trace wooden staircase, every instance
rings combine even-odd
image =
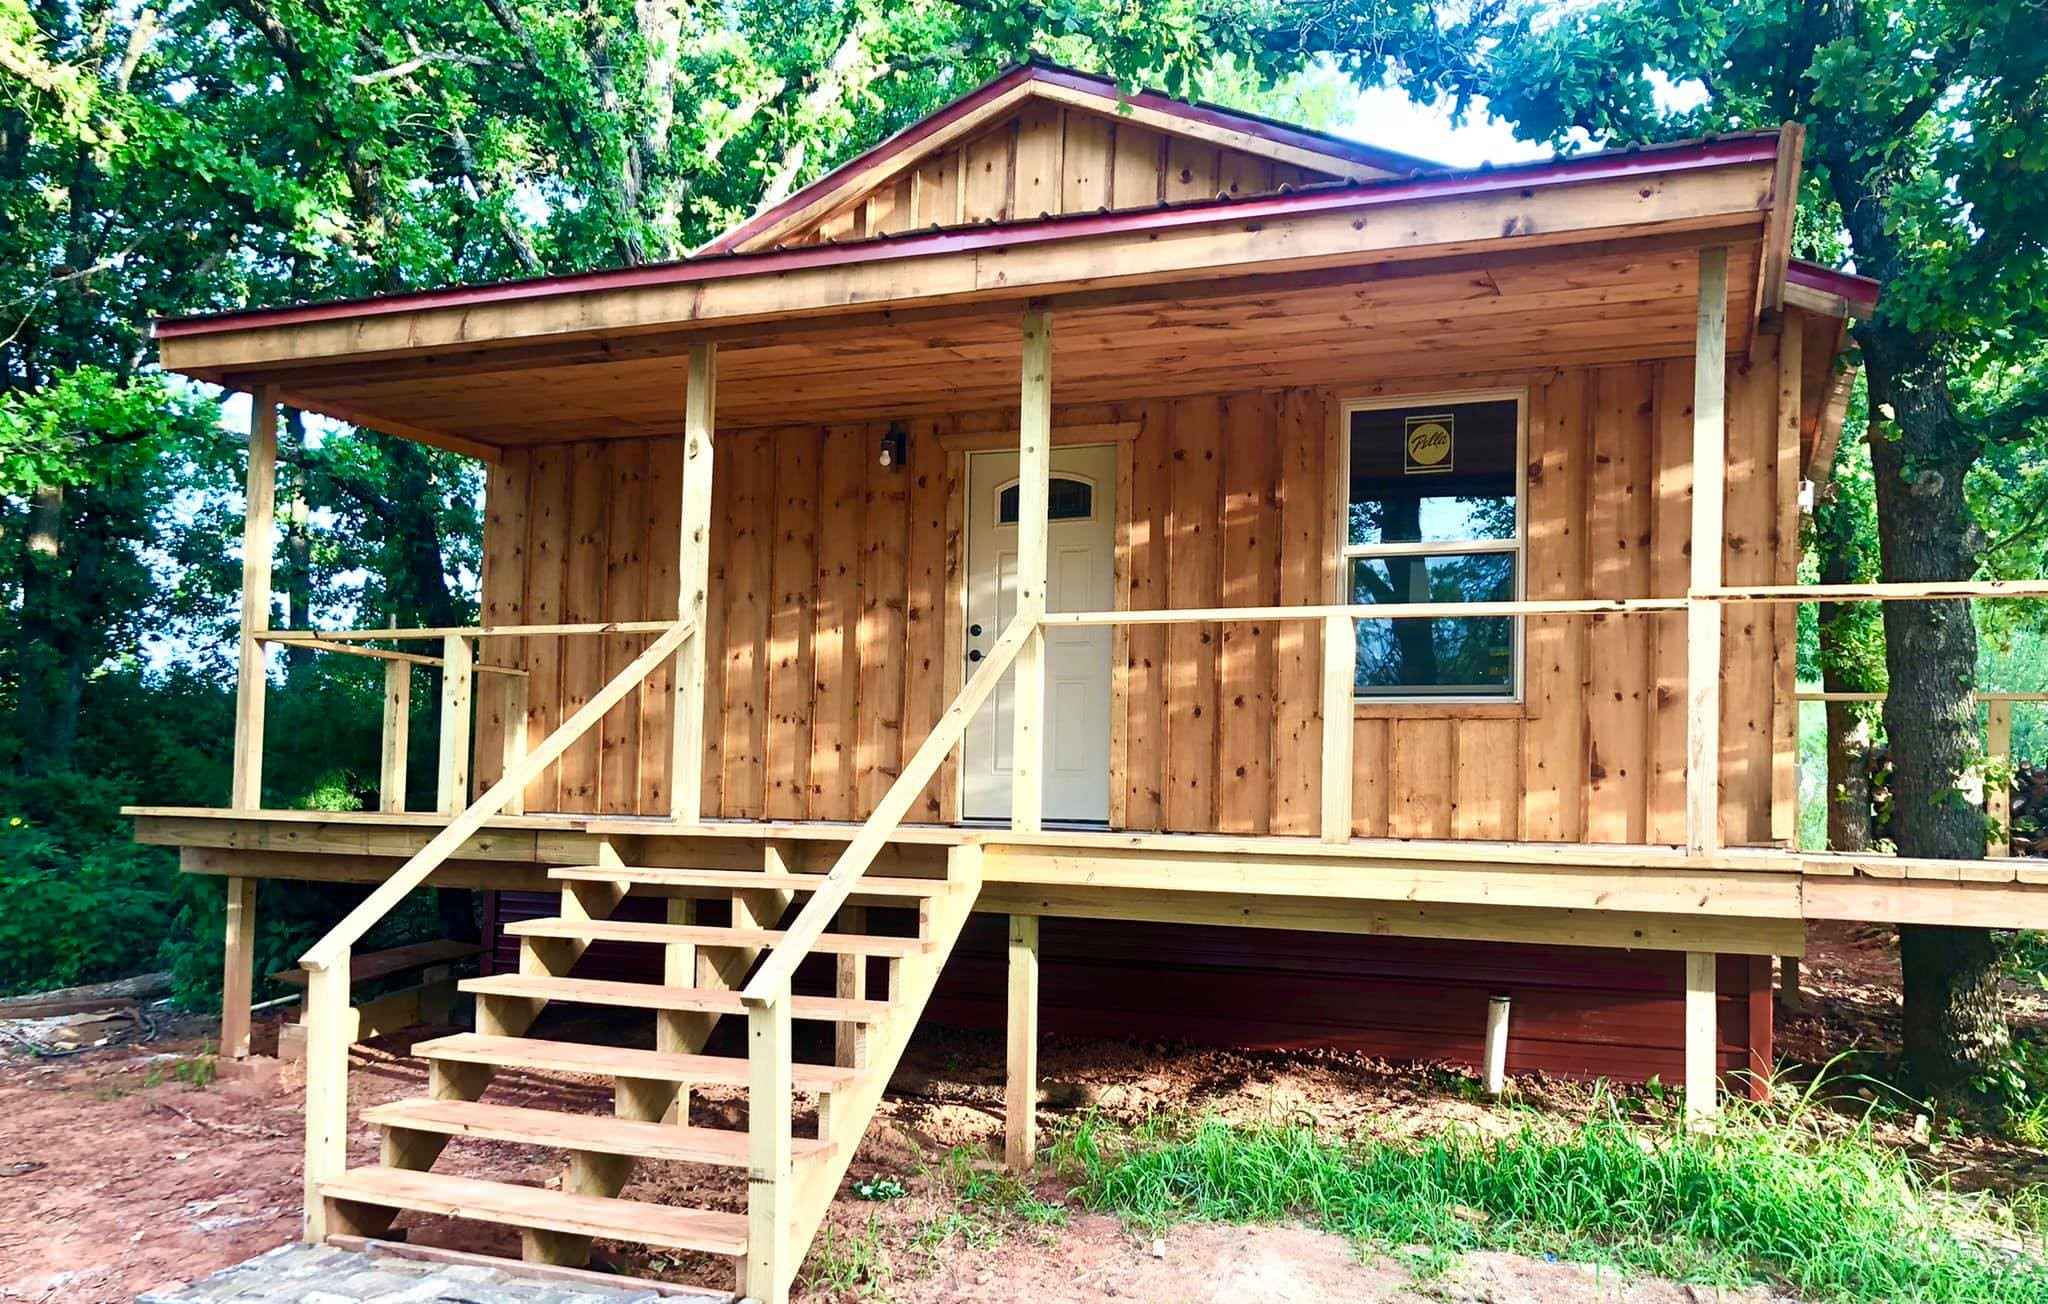
[[[557,917],[514,923],[505,930],[520,939],[520,972],[463,981],[476,1000],[476,1030],[416,1046],[429,1067],[428,1095],[374,1107],[362,1115],[383,1133],[381,1163],[342,1171],[315,1183],[329,1233],[381,1236],[402,1209],[488,1221],[520,1229],[524,1258],[558,1265],[583,1263],[595,1237],[730,1258],[739,1292],[765,1303],[784,1299],[980,889],[978,848],[955,847],[944,878],[863,877],[831,930],[767,965],[789,936],[777,926],[796,900],[832,888],[823,875],[791,872],[771,843],[759,871],[599,865],[557,868],[562,907]],[[747,1211],[673,1208],[619,1197],[642,1162],[686,1163],[748,1171]],[[565,1157],[559,1190],[433,1172],[448,1143],[468,1138],[560,1150]],[[591,1074],[613,1079],[616,1106],[611,1116],[539,1109],[486,1099],[499,1069]],[[653,1051],[528,1037],[541,1010],[554,1001],[642,1010],[653,1019]],[[577,959],[596,940],[661,947],[661,983],[600,981],[570,976]],[[767,967],[783,974],[812,952],[836,958],[833,995],[787,995],[765,1006],[740,989]],[[688,1092],[694,1087],[746,1087],[749,1103],[745,1130],[690,1125]],[[833,1024],[832,1063],[797,1063],[790,1057],[789,1020]],[[916,910],[915,937],[877,936],[864,931],[870,903]],[[701,1053],[720,1017],[748,1017],[747,1057]],[[667,923],[611,919],[623,898],[638,894],[667,897]],[[817,1100],[815,1134],[794,1135],[795,1093]],[[698,904],[706,899],[730,902],[730,924],[699,923]],[[867,970],[877,959],[887,967],[881,996],[866,992]]]

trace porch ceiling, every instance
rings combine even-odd
[[[1698,239],[1665,238],[1064,296],[1053,303],[1056,400],[1070,404],[1308,384],[1344,384],[1680,356],[1693,349]],[[682,423],[686,335],[676,334],[330,366],[280,380],[288,402],[401,435],[441,434],[484,446],[679,434]],[[1005,407],[1015,403],[1019,384],[1019,304],[1013,301],[974,309],[931,309],[735,329],[721,343],[717,407],[720,427],[741,428]],[[1758,277],[1759,245],[1751,240],[1730,250],[1730,351],[1746,350]]]

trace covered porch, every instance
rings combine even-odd
[[[186,868],[230,883],[228,1049],[244,1048],[254,881],[268,876],[372,883],[370,896],[308,954],[308,1216],[315,1235],[381,1201],[343,1178],[351,953],[411,890],[436,884],[561,891],[563,916],[521,940],[520,972],[476,986],[494,1037],[518,1037],[606,930],[663,946],[663,1048],[687,1050],[723,1012],[749,1021],[749,1223],[735,1256],[772,1299],[832,1185],[969,912],[1009,915],[1010,1158],[1031,1161],[1040,918],[1112,919],[1682,953],[1687,1108],[1706,1114],[1732,1057],[1718,1035],[1716,957],[1796,956],[1813,917],[2009,925],[2048,918],[2048,877],[2022,866],[1796,853],[1792,603],[1828,594],[1796,586],[1798,482],[1828,456],[1846,390],[1836,364],[1854,285],[1787,277],[1799,142],[1788,131],[1485,173],[1354,184],[705,257],[661,267],[164,324],[167,367],[254,393],[234,795],[228,810],[132,810],[142,839],[180,847]],[[489,461],[482,609],[477,626],[412,630],[272,629],[268,596],[276,410],[285,403]],[[263,808],[264,651],[282,643],[385,661],[383,809],[344,816]],[[860,966],[843,967],[827,1014],[881,1030],[840,1043],[859,1101],[791,1154],[791,978],[813,952],[870,945],[863,911],[926,897],[901,1010],[868,999]],[[1494,501],[1505,534],[1401,538],[1358,529],[1390,492],[1364,455],[1382,414],[1502,432],[1463,499]],[[1499,630],[1480,674],[1426,681],[1384,670],[1394,622]],[[437,672],[442,715],[434,806],[404,789],[407,705],[419,669]],[[1482,591],[1374,590],[1374,568],[1445,555],[1510,559]],[[698,898],[735,901],[721,944],[744,961],[700,964]],[[1836,594],[1852,599],[2048,594],[2048,585],[1958,585]],[[665,925],[608,920],[628,889],[671,901]],[[1487,1079],[1500,1080],[1507,1018],[1487,1028]],[[543,1225],[537,1253],[564,1254],[561,1227]],[[1062,484],[1088,486],[1086,510],[1061,508]],[[1103,527],[1092,562],[1070,528]]]

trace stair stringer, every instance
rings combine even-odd
[[[387,1166],[417,1171],[431,1171],[451,1139],[444,1135],[387,1131],[380,1144],[381,1160]],[[493,1066],[477,1064],[445,1065],[437,1062],[430,1065],[427,1093],[430,1098],[474,1101],[479,1100],[496,1075]],[[499,1001],[479,997],[474,1022],[477,1028],[514,1036],[522,1036],[547,1003],[539,1000]],[[563,886],[561,909],[566,913],[594,919],[608,917],[626,893],[623,885],[589,882]],[[521,965],[536,972],[567,971],[588,946],[584,943],[551,940],[545,949],[522,948]],[[361,1205],[348,1219],[352,1233],[374,1236],[385,1235],[398,1210]],[[611,855],[608,844],[600,847],[600,855]]]
[[[832,1097],[828,1134],[821,1127],[821,1138],[833,1144],[823,1157],[796,1167],[792,1180],[790,1247],[791,1273],[802,1263],[909,1042],[940,975],[978,899],[982,884],[982,849],[978,846],[964,843],[950,850],[947,876],[954,886],[930,899],[929,935],[933,945],[927,952],[900,960],[895,968],[887,1018],[869,1028],[866,1067],[849,1089]]]
[[[731,988],[739,986],[762,948],[736,948],[710,955],[691,945],[664,947],[664,980],[676,984]],[[621,1076],[615,1080],[615,1112],[619,1117],[644,1121],[675,1119],[688,1123],[688,1087]],[[604,1198],[619,1196],[639,1165],[631,1157],[572,1153],[561,1175],[562,1190]],[[530,1230],[522,1232],[522,1255],[527,1261],[580,1268],[590,1260],[591,1238],[566,1233]],[[656,1041],[661,1050],[690,1053],[702,1050],[722,1016],[715,1014],[666,1015],[656,1012]],[[791,892],[772,890],[732,891],[728,896],[735,921],[772,927],[789,905]],[[694,918],[695,898],[669,898],[669,921],[688,922]],[[631,890],[629,881],[602,884],[617,890],[601,915],[586,910],[585,918],[607,917]],[[544,953],[542,939],[522,939],[522,970],[530,957]],[[563,880],[562,905],[566,913],[577,889],[589,880]],[[560,976],[569,973],[569,965],[543,964],[538,971]],[[768,869],[779,865],[779,850],[771,844],[766,855]],[[576,944],[571,959],[580,957],[587,944]],[[509,1035],[524,1035],[524,1027]]]

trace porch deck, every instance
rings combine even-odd
[[[1964,862],[1759,848],[1724,848],[1703,857],[1677,845],[1377,838],[1328,843],[1304,837],[1122,832],[1067,827],[1028,832],[988,826],[905,824],[892,830],[876,871],[914,875],[942,873],[948,848],[980,848],[984,867],[976,912],[1304,929],[1314,931],[1783,956],[1801,955],[1806,921],[1834,919],[1993,927],[2048,926],[2048,865],[2012,858]],[[494,817],[427,880],[432,886],[551,891],[548,868],[593,863],[604,847],[636,865],[757,868],[771,843],[794,871],[824,873],[862,828],[851,822],[711,820],[688,824],[672,819],[547,812]],[[185,871],[218,876],[371,883],[384,881],[448,823],[441,813],[264,811],[188,807],[129,807],[140,842],[179,848]]]

